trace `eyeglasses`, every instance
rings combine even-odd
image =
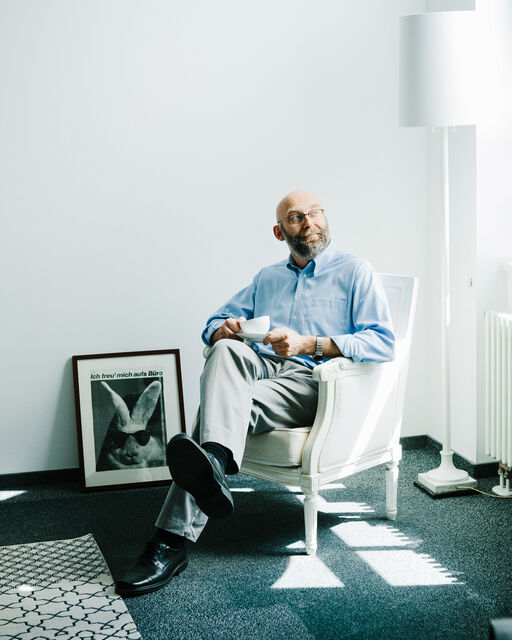
[[[305,213],[293,213],[279,221],[278,224],[281,224],[286,219],[290,225],[298,225],[302,224],[307,216],[313,221],[319,218],[323,214],[326,212],[322,209],[315,209]]]
[[[133,433],[118,432],[114,432],[110,434],[111,439],[116,447],[123,447],[130,435],[134,437],[137,442],[141,447],[147,445],[150,439],[150,433],[145,430],[140,430]]]

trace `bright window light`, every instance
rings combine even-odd
[[[281,577],[272,585],[271,589],[293,589],[316,588],[340,588],[344,586],[335,574],[315,555],[294,555],[289,558],[289,563],[287,568]]]
[[[321,491],[333,489],[346,489],[346,485],[345,485],[341,483],[331,483],[320,488],[319,491]],[[287,486],[286,487],[290,492],[295,493],[303,493],[301,487]]]
[[[458,584],[457,579],[446,569],[437,563],[433,558],[426,554],[420,554],[410,550],[380,550],[378,551],[358,551],[357,555],[367,562],[369,566],[391,586],[428,586]]]
[[[321,491],[332,489],[345,489],[346,487],[347,486],[341,483],[332,483],[321,487],[320,490]]]
[[[286,548],[289,549],[305,549],[305,542],[302,540],[289,544]]]
[[[320,487],[319,491],[321,491],[333,489],[346,489],[346,485],[345,485],[341,483],[333,483]],[[300,487],[290,486],[287,485],[286,487],[290,492],[295,493],[303,493],[302,489]]]
[[[327,502],[322,496],[318,496],[318,510],[323,513],[359,513],[374,512],[374,510],[368,505],[364,503],[350,502]],[[297,499],[304,503],[304,495],[296,495]]]
[[[0,491],[0,501],[3,501],[8,500],[14,497],[22,494],[26,492],[25,490],[20,490],[18,491]]]
[[[247,493],[248,492],[254,492],[254,489],[252,488],[230,488],[230,491],[233,492]]]
[[[32,594],[36,589],[34,586],[26,584],[22,584],[17,587],[17,589],[18,593],[22,596],[27,597],[31,596]]]
[[[355,521],[345,522],[331,527],[331,531],[337,535],[348,547],[387,547],[404,546],[419,543],[409,539],[397,529],[393,527],[384,525],[371,525],[366,521]]]

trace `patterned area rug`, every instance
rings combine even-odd
[[[113,579],[100,550],[91,533],[80,538],[0,547],[0,640],[60,640],[77,639],[102,640],[108,638],[141,639],[140,635],[121,597],[115,593]]]

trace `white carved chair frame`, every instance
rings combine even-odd
[[[316,417],[309,433],[305,434],[301,463],[293,466],[282,466],[257,455],[258,444],[275,436],[274,431],[249,437],[240,471],[251,476],[288,486],[299,487],[304,494],[305,538],[306,553],[315,554],[317,547],[317,526],[318,492],[322,486],[377,465],[386,464],[386,516],[393,521],[397,515],[397,497],[398,465],[401,458],[400,436],[408,365],[418,286],[418,279],[406,276],[380,274],[390,307],[396,336],[396,354],[393,362],[356,364],[350,359],[339,357],[317,366],[313,369],[313,376],[319,383],[319,395]],[[289,431],[291,436],[295,429],[282,429],[278,437],[283,437],[283,431]],[[250,458],[246,457],[249,441],[251,450]]]

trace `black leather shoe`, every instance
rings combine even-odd
[[[214,456],[207,452],[186,434],[180,433],[173,437],[167,446],[167,461],[171,475],[176,484],[193,496],[199,508],[209,517],[225,517],[231,514],[234,508],[232,496],[225,476],[219,463]]]
[[[144,551],[133,566],[116,583],[116,592],[123,596],[132,596],[139,595],[159,589],[169,582],[172,577],[180,574],[188,565],[186,548],[173,548],[157,538],[151,538],[148,542]]]

